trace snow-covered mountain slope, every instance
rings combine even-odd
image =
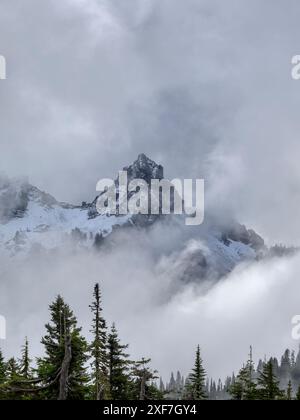
[[[257,255],[253,248],[240,242],[231,241],[226,245],[214,235],[205,235],[200,240],[192,239],[185,244],[182,250],[177,251],[168,256],[163,257],[160,261],[158,268],[158,272],[165,273],[174,280],[179,279],[181,282],[188,283],[197,279],[204,279],[208,281],[212,281],[217,280],[230,272],[240,263],[246,261],[254,261]]]
[[[0,253],[11,257],[18,255],[27,255],[31,250],[40,249],[51,250],[62,247],[68,242],[87,248],[91,248],[122,226],[131,226],[146,231],[158,223],[164,223],[164,233],[170,231],[181,223],[180,217],[174,215],[153,217],[145,216],[131,216],[99,215],[96,210],[96,199],[91,203],[84,203],[80,206],[75,206],[59,202],[52,196],[43,192],[29,184],[27,180],[10,180],[1,176],[0,181]],[[254,232],[237,223],[232,222],[224,228],[206,223],[202,226],[189,232],[187,226],[178,247],[171,252],[162,249],[159,257],[158,266],[172,272],[185,281],[202,278],[217,278],[229,272],[240,262],[257,258],[265,249],[264,241]],[[149,183],[154,178],[163,179],[163,168],[142,154],[131,166],[124,168],[128,173],[129,179],[140,178]],[[157,248],[157,243],[152,245]]]
[[[89,218],[90,205],[74,206],[64,203],[59,203],[51,196],[30,185],[26,180],[15,180],[1,179],[0,184],[0,248],[3,253],[13,256],[18,253],[27,253],[33,248],[39,246],[47,250],[62,246],[65,241],[73,238],[78,240],[79,236],[86,241],[87,246],[93,246],[96,235],[100,234],[104,237],[111,233],[114,227],[122,225],[129,221],[130,216],[117,217],[115,216],[103,216],[99,215],[95,218]]]

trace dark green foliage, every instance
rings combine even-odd
[[[299,385],[296,395],[296,400],[300,400],[300,385]]]
[[[252,347],[250,347],[250,352],[249,359],[246,365],[240,370],[238,375],[235,379],[229,391],[231,395],[234,400],[254,400],[258,399],[258,394],[257,387],[256,383],[254,379],[254,365],[252,357]]]
[[[246,400],[246,394],[247,384],[249,376],[248,368],[247,367],[243,367],[239,372],[234,382],[229,391],[234,401],[235,400]]]
[[[259,399],[264,400],[272,400],[283,399],[284,393],[280,390],[279,386],[279,382],[274,372],[273,362],[271,358],[270,361],[264,365],[263,370],[260,375],[258,379],[258,389]]]
[[[50,305],[51,322],[46,325],[46,334],[41,341],[45,349],[45,357],[38,359],[38,376],[44,380],[44,384],[47,388],[42,391],[41,398],[53,400],[58,399],[60,390],[60,379],[62,370],[62,366],[66,353],[66,346],[70,344],[71,354],[72,355],[68,373],[68,384],[67,399],[84,399],[86,395],[88,378],[86,371],[85,364],[87,360],[87,345],[86,341],[81,335],[81,329],[77,325],[77,320],[69,306],[64,301],[59,295],[52,305]]]
[[[11,383],[13,383],[20,379],[20,371],[19,366],[15,358],[12,358],[8,360],[6,367],[6,374],[7,380]]]
[[[128,347],[128,345],[122,345],[118,336],[118,333],[114,324],[108,337],[108,343],[107,348],[108,352],[109,370],[108,376],[109,382],[109,395],[111,399],[116,400],[129,399],[131,387],[131,382],[129,374],[129,367],[131,362],[128,359],[129,355],[125,351]]]
[[[6,364],[2,353],[0,349],[0,400],[6,399],[5,398],[6,396],[4,390],[4,386],[6,382]]]
[[[136,400],[148,400],[163,399],[163,393],[159,391],[157,387],[154,383],[155,380],[158,379],[157,372],[152,370],[148,365],[152,361],[149,359],[147,360],[143,359],[140,361],[135,362],[132,364],[131,375],[132,379],[131,392],[131,399]]]
[[[0,399],[15,400],[25,400],[32,399],[33,395],[29,391],[32,387],[31,383],[28,381],[32,378],[30,365],[31,361],[29,357],[29,349],[28,341],[26,338],[25,344],[22,348],[22,356],[19,362],[14,358],[9,359],[7,363],[3,365],[3,357],[1,362],[0,360],[0,369],[2,372],[1,365],[4,370],[5,375],[0,382]]]
[[[31,362],[32,362],[29,356],[29,345],[27,337],[25,339],[24,347],[23,345],[22,350],[21,354],[22,354],[20,362],[20,374],[24,379],[29,380],[31,377],[32,370],[31,369]]]
[[[286,393],[286,399],[288,400],[292,400],[293,398],[293,392],[292,385],[291,381],[289,381]]]
[[[91,368],[92,366],[92,398],[97,400],[104,399],[108,396],[109,391],[108,376],[108,366],[107,343],[107,328],[106,323],[102,315],[101,296],[99,284],[96,284],[94,290],[94,300],[90,307],[93,315],[92,326],[91,332],[93,336],[93,340],[89,347],[89,351],[92,358]]]
[[[18,386],[19,381],[22,379],[19,365],[16,359],[14,358],[10,358],[7,363],[6,366],[6,381],[5,385],[3,389],[4,393],[4,399],[13,400],[17,400],[26,399],[24,394],[15,391],[15,390]]]
[[[186,398],[194,400],[202,400],[208,398],[205,391],[206,385],[206,373],[203,367],[203,362],[201,358],[200,350],[200,346],[198,345],[196,353],[195,365],[193,370],[191,374],[190,374],[188,378],[188,382],[186,388]]]
[[[44,346],[45,355],[37,360],[37,368],[32,369],[29,354],[29,346],[27,338],[22,348],[20,362],[12,357],[6,364],[0,351],[0,399],[22,400],[27,399],[58,400],[76,400],[108,398],[116,400],[127,399],[154,399],[162,397],[153,381],[156,377],[147,365],[149,361],[144,359],[140,362],[130,362],[126,350],[129,346],[121,344],[114,324],[108,337],[106,323],[102,315],[100,286],[96,284],[94,290],[94,299],[90,307],[93,314],[92,327],[93,339],[89,347],[81,334],[81,329],[77,325],[77,320],[70,308],[59,295],[50,306],[50,321],[45,327],[47,332],[41,341]],[[92,369],[88,372],[86,367],[90,355]]]
[[[6,363],[0,350],[0,400],[25,400],[32,399],[55,400],[97,400],[101,399],[124,400],[156,400],[165,398],[199,400],[208,399],[229,399],[229,393],[234,400],[293,400],[300,400],[300,350],[296,358],[295,353],[287,350],[279,363],[277,359],[271,359],[268,363],[260,361],[256,371],[252,359],[252,349],[250,349],[250,357],[237,376],[228,377],[223,385],[221,379],[217,382],[207,379],[199,346],[197,348],[194,367],[187,380],[178,372],[176,377],[172,374],[170,382],[165,386],[161,378],[159,389],[156,382],[157,374],[149,366],[150,360],[143,359],[136,362],[130,361],[127,352],[128,345],[123,345],[120,340],[114,323],[109,334],[103,314],[100,287],[97,283],[94,288],[93,301],[90,307],[93,316],[91,326],[92,340],[89,346],[83,336],[72,311],[59,295],[50,306],[50,321],[46,326],[46,333],[41,342],[44,346],[44,357],[38,359],[34,369],[31,365],[28,341],[26,337],[19,359],[11,358]],[[286,390],[281,391],[279,383]]]
[[[5,383],[6,377],[6,366],[3,355],[0,349],[0,385],[4,383]]]

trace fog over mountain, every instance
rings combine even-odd
[[[298,217],[300,204],[299,134],[300,83],[291,78],[291,57],[299,52],[299,1],[267,0],[127,0],[57,0],[21,2],[2,0],[0,18],[0,52],[7,60],[7,79],[0,82],[0,311],[7,319],[7,340],[0,343],[6,355],[17,354],[25,335],[29,336],[34,354],[41,352],[39,340],[48,317],[47,306],[57,293],[62,293],[76,312],[88,335],[90,321],[89,306],[94,283],[100,281],[103,286],[104,308],[109,322],[116,321],[122,337],[131,344],[135,357],[149,356],[164,377],[179,368],[184,375],[191,368],[194,346],[200,342],[209,376],[222,377],[239,368],[247,357],[249,344],[253,345],[255,358],[281,354],[286,347],[297,348],[299,343],[291,339],[291,317],[300,312],[298,275],[300,262],[298,253],[275,252],[272,245],[300,246]],[[90,211],[96,195],[96,183],[101,178],[115,178],[120,169],[133,163],[141,152],[163,167],[165,178],[205,178],[205,222],[199,229],[161,220],[143,227],[129,219],[91,217]],[[95,249],[96,234],[106,237],[99,250]]]
[[[94,195],[96,182],[103,176],[113,177],[124,162],[132,162],[139,152],[145,153],[168,168],[167,177],[204,177],[212,189],[211,197],[222,213],[228,208],[237,214],[239,220],[255,228],[271,241],[298,243],[299,230],[295,222],[299,207],[298,133],[299,85],[291,77],[291,57],[299,52],[299,1],[291,0],[288,8],[283,0],[252,1],[188,0],[184,2],[169,0],[94,1],[79,0],[47,1],[46,5],[36,0],[29,0],[24,3],[3,0],[1,4],[0,31],[0,50],[7,60],[8,78],[1,86],[1,147],[0,166],[9,176],[28,175],[31,183],[52,194],[58,199],[78,203]]]
[[[110,322],[117,322],[125,339],[130,340],[136,359],[144,354],[152,358],[160,373],[167,378],[170,371],[180,369],[185,373],[189,370],[190,356],[184,349],[193,348],[200,340],[209,373],[212,377],[224,376],[238,367],[250,342],[255,346],[257,357],[270,349],[280,352],[283,346],[296,345],[291,338],[291,319],[297,311],[297,299],[294,294],[298,286],[295,274],[300,260],[296,250],[285,248],[268,248],[258,234],[233,220],[217,220],[215,215],[208,214],[202,226],[187,227],[180,215],[160,215],[153,219],[148,216],[129,216],[100,215],[95,212],[94,201],[77,207],[64,203],[30,185],[26,180],[11,180],[3,177],[0,192],[2,207],[2,218],[0,234],[1,264],[1,287],[0,304],[8,323],[8,336],[2,347],[9,354],[19,347],[25,334],[30,336],[33,353],[40,354],[41,348],[39,341],[47,315],[47,305],[59,292],[72,304],[82,323],[85,334],[89,334],[90,322],[89,301],[94,282],[102,282],[105,312]],[[134,163],[126,167],[128,173],[150,182],[156,175],[163,176],[163,167],[141,154]],[[284,297],[287,293],[288,301]]]

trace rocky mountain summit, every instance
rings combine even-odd
[[[141,179],[145,180],[149,185],[152,179],[158,179],[160,180],[164,178],[164,168],[160,165],[157,164],[146,156],[145,154],[140,154],[135,162],[131,165],[122,169],[127,172],[129,181],[135,179]]]
[[[123,171],[127,173],[127,187],[131,181],[139,179],[144,181],[148,184],[149,188],[153,179],[162,180],[164,177],[164,170],[162,166],[157,164],[152,160],[148,158],[145,154],[140,154],[137,159],[132,165],[127,166],[123,168]],[[86,206],[89,210],[89,217],[92,218],[99,216],[96,206],[98,198],[105,192],[103,191],[96,197],[94,201],[90,204],[83,203],[83,206]],[[132,220],[143,225],[156,220],[153,216],[152,218],[149,211],[149,217],[142,217],[133,216]],[[117,201],[119,198],[119,177],[117,177],[114,182],[117,194]],[[130,193],[127,198],[131,197],[135,193]]]
[[[27,180],[11,180],[1,176],[0,181],[0,249],[2,254],[11,257],[30,254],[32,250],[41,249],[46,252],[63,247],[67,243],[76,244],[77,248],[89,249],[100,243],[105,247],[105,239],[126,227],[127,234],[139,230],[148,235],[150,230],[162,226],[163,236],[172,238],[171,232],[177,231],[177,237],[172,250],[170,245],[165,248],[161,247],[161,240],[154,240],[150,245],[161,260],[168,261],[175,275],[187,281],[191,279],[201,279],[209,276],[217,278],[229,272],[240,262],[260,258],[267,252],[263,239],[251,229],[232,221],[224,225],[206,219],[203,225],[191,228],[183,225],[181,216],[170,215],[154,217],[143,215],[121,215],[99,214],[96,210],[97,196],[92,203],[85,202],[79,206],[59,202],[50,195],[29,184]],[[128,182],[133,179],[141,179],[150,184],[152,179],[164,179],[164,168],[141,153],[133,164],[124,168],[128,175]],[[158,262],[158,266],[162,267],[164,263]]]

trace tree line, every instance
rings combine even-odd
[[[13,357],[6,361],[0,349],[0,400],[155,400],[164,398],[164,393],[159,390],[156,381],[158,379],[157,372],[150,367],[150,359],[143,358],[137,361],[132,361],[127,351],[129,346],[121,342],[115,323],[109,329],[103,314],[100,286],[96,284],[94,288],[93,299],[90,308],[92,316],[91,329],[92,340],[88,343],[71,308],[64,300],[62,296],[58,296],[49,307],[50,315],[50,320],[45,326],[45,334],[41,340],[44,350],[44,356],[36,358],[34,365],[30,357],[29,342],[26,337],[19,359]],[[188,398],[199,397],[202,391],[197,374],[205,375],[199,363],[191,375],[187,391]],[[200,348],[197,352],[200,358]]]
[[[248,359],[239,371],[237,376],[234,374],[226,379],[224,383],[220,379],[217,383],[207,377],[204,370],[197,376],[202,378],[201,383],[201,393],[198,395],[199,399],[220,400],[300,400],[300,350],[296,356],[294,351],[286,350],[282,356],[280,361],[273,357],[268,360],[260,360],[255,369],[252,353],[252,347],[250,347],[250,351]],[[169,383],[164,383],[161,379],[160,384],[160,390],[164,392],[165,398],[174,399],[185,399],[186,388],[189,381],[189,377],[185,380],[179,371],[176,376],[172,373]],[[200,358],[200,363],[202,367],[202,361]]]
[[[234,377],[229,388],[229,392],[233,400],[300,400],[300,379],[298,376],[298,370],[300,366],[300,351],[296,361],[294,352],[286,351],[281,360],[281,366],[276,358],[271,358],[268,360],[260,360],[257,369],[255,369],[252,354],[252,348],[250,348],[250,354],[248,360],[240,370],[236,378]]]
[[[35,359],[35,364],[30,357],[29,342],[26,338],[19,358],[12,358],[5,360],[0,349],[0,400],[150,400],[169,399],[192,400],[219,399],[248,400],[300,400],[300,351],[296,359],[294,352],[286,351],[280,365],[275,357],[261,362],[255,370],[251,347],[249,358],[237,375],[226,379],[224,387],[221,381],[216,385],[213,381],[209,382],[203,363],[199,346],[197,346],[194,367],[185,381],[178,371],[176,381],[172,373],[170,383],[165,386],[161,378],[158,385],[158,372],[150,367],[151,360],[146,358],[136,361],[131,360],[128,351],[128,345],[121,342],[115,323],[109,329],[103,314],[100,286],[95,284],[91,306],[91,342],[87,341],[70,306],[65,302],[62,296],[57,296],[53,303],[49,306],[50,320],[45,326],[45,334],[41,340],[44,350],[44,355]]]

